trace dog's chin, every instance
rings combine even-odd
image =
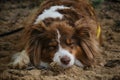
[[[60,65],[61,67],[65,69],[68,68],[72,67],[73,66],[68,64],[68,65],[61,64],[63,65]]]
[[[57,63],[58,66],[64,69],[72,67],[74,64],[75,63],[70,63],[66,65],[62,63]]]

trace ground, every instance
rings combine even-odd
[[[13,69],[9,69],[7,66],[7,65],[10,61],[10,57],[15,53],[19,51],[24,47],[18,44],[23,42],[20,42],[21,35],[23,31],[21,31],[11,35],[3,37],[0,37],[0,80],[120,80],[120,4],[119,2],[115,3],[111,2],[108,0],[100,4],[100,6],[97,6],[96,11],[97,16],[102,28],[103,42],[102,48],[101,57],[96,59],[97,60],[101,63],[96,66],[91,68],[85,69],[80,68],[76,66],[73,66],[72,68],[64,70],[59,69],[55,68],[51,70],[41,70],[35,69],[29,70],[21,69],[23,70]],[[37,9],[40,2],[36,0],[33,2],[26,0],[21,0],[23,1],[17,0],[15,2],[12,0],[2,0],[0,3],[0,34],[11,31],[24,26],[23,24],[26,17],[28,17],[28,15],[36,9]]]

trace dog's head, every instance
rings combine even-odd
[[[93,39],[92,33],[89,31],[91,31],[89,27],[80,27],[77,25],[75,25],[79,27],[72,27],[67,24],[64,22],[56,22],[50,25],[51,26],[47,26],[42,22],[38,23],[40,24],[35,24],[30,28],[26,30],[26,49],[30,58],[31,62],[35,65],[39,65],[39,64],[41,61],[49,63],[51,62],[55,62],[61,66],[65,68],[72,66],[74,63],[75,65],[75,61],[78,60],[82,62],[82,64],[87,65],[91,65],[93,63],[95,54],[99,51],[97,47],[97,43],[95,39]]]

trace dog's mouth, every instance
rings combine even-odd
[[[72,65],[70,64],[64,65],[66,64],[61,64],[56,62],[52,62],[50,65],[52,66],[50,67],[56,68],[60,68],[64,69],[69,68],[73,66],[73,63]]]

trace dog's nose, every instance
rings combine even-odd
[[[69,64],[70,60],[71,59],[67,56],[64,56],[60,59],[62,63],[66,65]]]

